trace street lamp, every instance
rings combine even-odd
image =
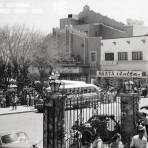
[[[58,92],[61,84],[61,82],[62,81],[58,80],[60,75],[57,71],[56,72],[52,72],[50,76],[49,77],[49,85],[51,89],[51,92],[54,93]]]

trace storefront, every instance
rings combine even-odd
[[[146,72],[138,71],[97,71],[96,77],[97,81],[97,83],[98,85],[103,87],[108,86],[120,87],[121,86],[123,82],[128,80],[129,82],[129,80],[134,81],[135,84],[138,88],[143,86],[143,85],[147,84],[148,76]]]

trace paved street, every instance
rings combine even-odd
[[[37,142],[41,141],[39,144],[39,148],[42,148],[43,146],[42,136],[43,134],[43,114],[39,113],[31,112],[27,113],[15,114],[0,116],[0,131],[12,131],[16,130],[23,131],[27,133],[29,137],[33,144],[34,143],[39,143]]]
[[[17,113],[15,114],[22,113],[33,112],[37,111],[34,107],[30,106],[29,107],[27,106],[17,106],[17,109],[15,110],[12,109],[12,106],[5,108],[0,108],[0,115],[4,115],[13,114]]]

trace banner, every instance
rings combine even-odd
[[[95,76],[100,77],[123,77],[128,78],[132,77],[133,78],[142,78],[142,72],[140,71],[97,71],[97,75]]]

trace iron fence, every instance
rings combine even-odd
[[[121,101],[120,97],[117,97],[115,92],[114,91],[108,92],[110,91],[101,91],[96,93],[93,89],[87,89],[87,90],[83,88],[83,89],[72,90],[68,90],[70,95],[66,98],[65,103],[65,140],[66,148],[73,148],[90,147],[90,144],[94,141],[96,134],[100,136],[103,141],[105,148],[111,142],[112,138],[115,133],[120,133],[121,131]]]

